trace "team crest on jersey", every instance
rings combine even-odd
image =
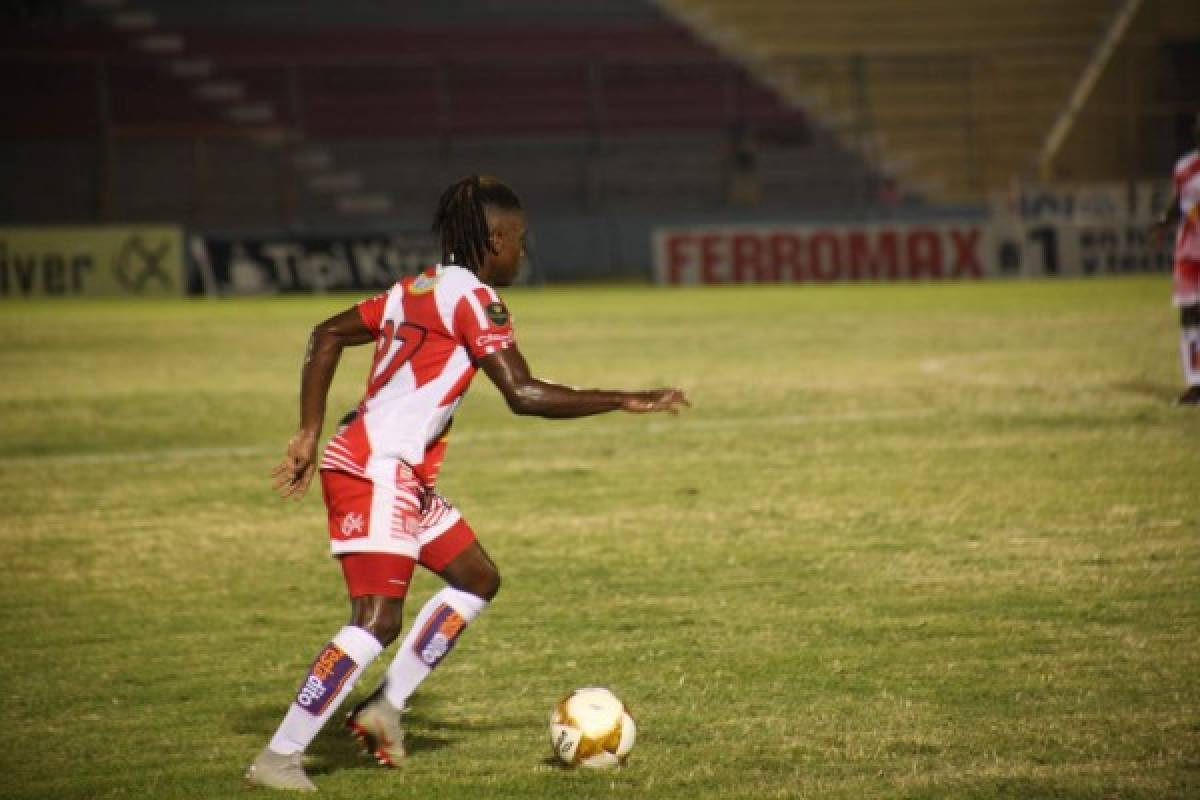
[[[509,313],[503,303],[499,302],[492,302],[486,308],[486,313],[490,321],[497,326],[503,326],[509,322]]]
[[[365,529],[365,521],[362,514],[357,512],[351,511],[344,515],[339,525],[342,535],[348,537],[353,537],[357,535],[361,535]]]
[[[416,294],[422,294],[430,292],[435,288],[441,275],[437,272],[432,273],[434,274],[422,273],[416,277],[409,288],[409,292]]]

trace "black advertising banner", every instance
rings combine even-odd
[[[440,255],[432,236],[425,232],[370,235],[241,237],[193,236],[190,241],[192,264],[188,288],[190,294],[235,295],[386,289],[399,278],[436,263]]]

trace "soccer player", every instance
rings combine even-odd
[[[432,224],[440,239],[443,262],[315,326],[310,337],[302,371],[300,423],[274,473],[274,485],[283,497],[301,498],[318,469],[317,447],[325,416],[327,394],[343,347],[373,343],[375,349],[364,398],[328,443],[319,467],[333,554],[339,559],[351,600],[351,618],[319,652],[278,729],[245,774],[248,785],[313,792],[316,788],[301,765],[304,751],[365,670],[401,632],[403,600],[417,562],[447,582],[419,611],[377,690],[349,714],[346,724],[370,754],[385,766],[396,766],[405,755],[400,715],[410,695],[450,651],[465,628],[486,608],[500,587],[499,571],[459,512],[435,491],[453,415],[478,368],[482,368],[516,414],[568,419],[611,411],[676,413],[689,403],[681,389],[668,388],[634,392],[578,389],[535,378],[516,345],[509,311],[492,287],[512,285],[524,255],[526,219],[516,193],[493,177],[469,176],[445,189]]]
[[[1161,236],[1176,222],[1180,223],[1176,234],[1173,302],[1180,310],[1181,337],[1180,346],[1186,389],[1176,402],[1182,405],[1200,405],[1200,111],[1195,115],[1193,133],[1197,148],[1185,155],[1176,163],[1173,174],[1173,196],[1163,216],[1154,226],[1155,236]]]

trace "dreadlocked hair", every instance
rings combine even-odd
[[[439,235],[444,264],[455,264],[476,272],[482,264],[489,245],[489,231],[485,211],[488,207],[514,211],[522,208],[519,198],[514,191],[498,179],[491,176],[469,175],[449,186],[441,195],[433,221],[432,230]]]

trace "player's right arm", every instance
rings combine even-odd
[[[273,471],[275,489],[283,497],[303,497],[316,471],[317,461],[316,456],[318,443],[325,417],[327,396],[343,349],[347,346],[366,344],[375,340],[375,334],[364,321],[359,309],[355,307],[339,313],[314,327],[309,338],[301,375],[300,425],[288,443],[286,455]]]
[[[683,407],[690,405],[683,391],[674,387],[642,391],[580,389],[535,378],[517,345],[513,344],[479,359],[479,365],[504,397],[513,413],[551,418],[572,418],[619,410],[635,413],[664,411],[675,415]]]

